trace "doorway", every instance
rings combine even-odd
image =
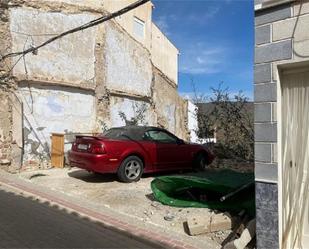
[[[290,249],[291,248],[307,248],[309,244],[309,217],[308,213],[309,191],[309,178],[308,174],[309,164],[309,66],[299,68],[282,70],[280,77],[280,81],[281,87],[280,92],[281,96],[279,97],[280,101],[281,116],[279,126],[279,144],[281,152],[281,169],[279,181],[281,192],[281,235],[282,248]]]

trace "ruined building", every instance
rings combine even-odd
[[[83,133],[100,132],[107,127],[124,125],[138,114],[142,113],[140,123],[164,127],[184,139],[188,139],[188,103],[177,94],[178,58],[179,51],[152,21],[153,4],[149,2],[123,15],[95,27],[66,36],[30,54],[10,58],[1,63],[0,114],[0,159],[2,163],[18,167],[22,165],[37,164],[49,161],[51,133]],[[21,51],[37,45],[62,32],[78,26],[131,4],[134,0],[111,1],[55,0],[16,0],[14,1],[1,1],[0,33],[1,37],[0,51],[2,55],[11,52]],[[66,144],[67,150],[71,144]]]

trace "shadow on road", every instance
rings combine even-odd
[[[83,181],[91,183],[95,183],[110,182],[119,181],[116,173],[112,174],[103,174],[85,171],[87,170],[76,170],[68,173],[69,176]],[[142,175],[142,179],[152,178],[162,176],[169,175],[173,175],[177,174],[178,175],[184,175],[191,172],[192,171],[185,171],[180,173],[179,171],[166,171],[164,172],[150,173],[144,174]]]
[[[118,181],[117,175],[115,174],[101,174],[97,173],[89,172],[85,170],[78,170],[67,173],[69,176],[83,181],[92,183],[111,182]]]

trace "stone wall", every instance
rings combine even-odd
[[[154,75],[153,98],[153,102],[155,106],[155,111],[157,114],[158,125],[167,129],[178,136],[183,139],[189,140],[190,138],[188,130],[188,115],[187,111],[188,109],[187,102],[179,96],[176,89],[174,84],[167,77],[161,73],[158,69],[154,68]]]
[[[12,142],[12,111],[10,87],[6,84],[14,84],[14,81],[9,77],[8,73],[10,69],[10,61],[5,61],[7,62],[0,63],[0,167],[4,167],[7,168],[10,164],[11,160]],[[3,55],[10,52],[10,46],[11,38],[9,32],[9,20],[8,1],[0,1],[0,41],[1,39],[0,48],[0,54]]]
[[[277,142],[280,135],[277,130],[277,91],[280,72],[280,67],[286,64],[309,61],[309,34],[308,30],[309,24],[309,1],[276,1],[276,5],[271,7],[267,6],[267,0],[255,2],[255,66],[254,70],[255,122],[255,166],[257,221],[257,248],[279,248],[278,223],[278,172],[281,168],[278,164],[278,146]]]

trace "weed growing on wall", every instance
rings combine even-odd
[[[147,104],[145,103],[134,103],[132,104],[133,116],[129,118],[125,113],[120,111],[118,114],[119,114],[120,118],[124,121],[126,125],[148,125],[147,121],[146,123],[146,118]]]

